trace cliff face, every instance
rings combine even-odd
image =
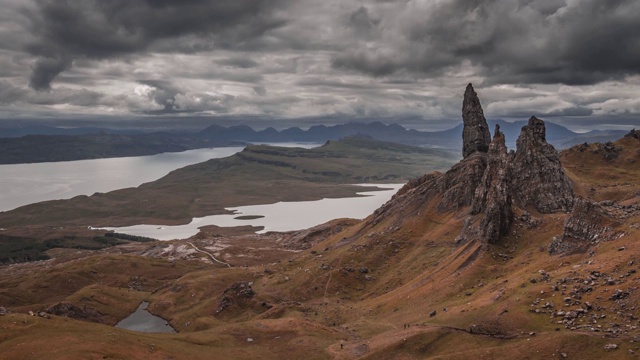
[[[498,124],[496,126],[493,140],[489,146],[488,163],[480,184],[476,189],[470,211],[470,216],[466,221],[458,241],[476,238],[488,243],[496,243],[501,236],[507,234],[513,220],[511,185],[510,157],[507,151],[504,134],[500,132]]]
[[[561,165],[559,155],[553,146],[546,142],[545,126],[543,121],[535,117],[531,117],[527,126],[524,126],[516,144],[517,148],[513,162],[513,187],[515,202],[521,208],[532,206],[541,213],[569,212],[572,208],[574,195],[570,181],[564,172]]]

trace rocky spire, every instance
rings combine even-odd
[[[560,156],[553,146],[546,142],[545,122],[533,116],[529,120],[528,125],[524,126],[516,143],[517,147],[513,164],[513,181],[514,199],[517,205],[522,208],[533,205],[539,212],[544,213],[566,212],[572,209],[574,195],[570,181],[564,172],[560,162]]]
[[[470,155],[476,152],[487,153],[491,139],[490,133],[483,112],[479,99],[471,84],[469,84],[466,89],[463,102],[462,110],[462,114],[464,126],[463,133],[463,158],[466,158]]]

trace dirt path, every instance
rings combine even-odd
[[[329,286],[332,279],[333,272],[332,270],[329,274],[329,277],[325,286],[324,295],[322,296],[326,299]],[[342,256],[339,257],[337,268],[339,269],[341,265],[342,260]]]
[[[225,265],[229,267],[231,267],[231,265],[227,263],[217,259],[214,255],[206,251],[200,249],[192,243],[190,242],[186,242],[190,245],[197,251],[201,253],[203,253],[207,255],[214,261],[223,265]]]

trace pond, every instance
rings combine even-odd
[[[133,314],[130,315],[116,324],[115,327],[134,331],[150,333],[176,333],[175,329],[169,325],[167,321],[159,317],[152,314],[147,310],[149,303],[144,300]]]

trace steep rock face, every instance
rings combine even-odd
[[[489,147],[487,166],[479,185],[476,189],[470,211],[470,215],[465,222],[463,229],[457,241],[462,242],[469,240],[478,240],[484,243],[496,243],[502,235],[507,234],[513,220],[511,189],[510,157],[507,151],[504,134],[500,132],[497,124],[494,137]]]
[[[487,165],[487,155],[482,153],[475,153],[456,164],[439,179],[438,183],[438,191],[443,194],[442,198],[437,207],[439,211],[454,211],[471,205],[474,197],[475,191],[481,181]]]
[[[463,133],[463,159],[476,152],[487,153],[491,139],[487,123],[478,97],[471,84],[469,84],[466,89],[463,102],[462,113],[464,126]]]
[[[560,163],[559,155],[553,146],[546,142],[546,132],[544,122],[536,117],[531,117],[527,126],[524,126],[516,143],[517,149],[513,162],[513,178],[514,202],[520,207],[525,208],[532,205],[541,213],[567,212],[572,208],[574,195],[570,181],[564,172]]]
[[[574,203],[573,209],[570,217],[567,218],[564,224],[562,235],[554,238],[549,248],[549,254],[555,254],[569,253],[583,250],[596,241],[611,229],[602,225],[604,219],[606,215],[600,206],[587,199],[581,198],[577,198]]]

